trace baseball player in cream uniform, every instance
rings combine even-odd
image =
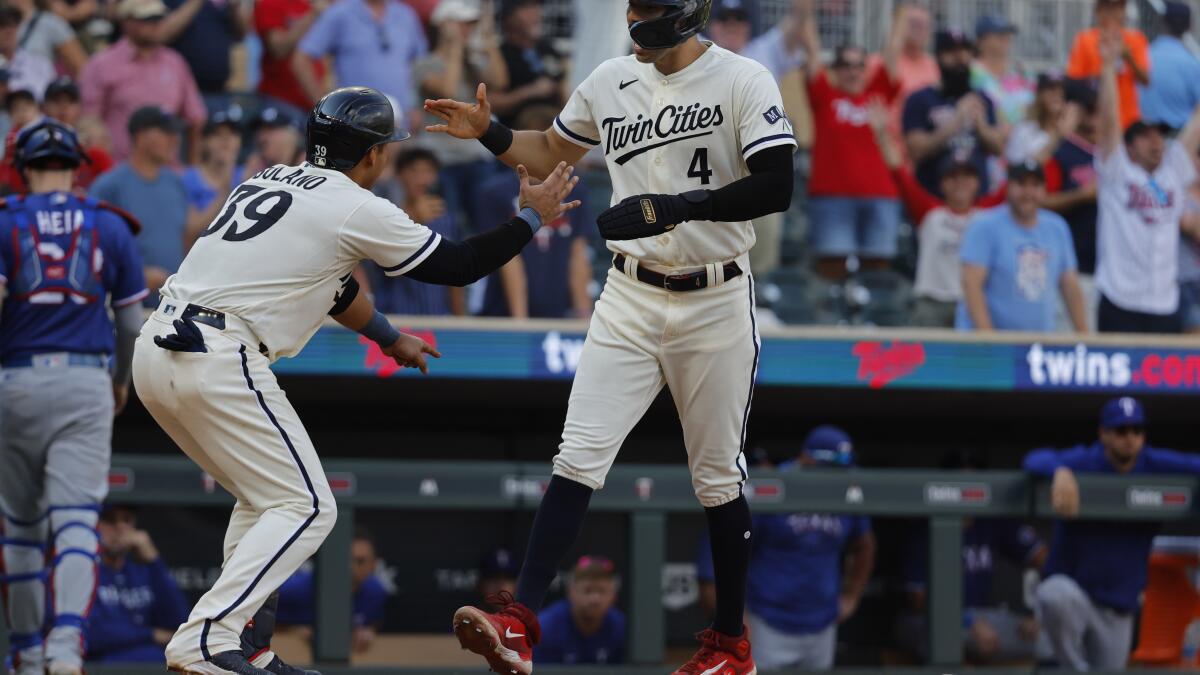
[[[614,186],[613,205],[597,221],[614,257],[607,284],[597,304],[575,378],[554,475],[538,512],[515,598],[498,598],[496,615],[464,606],[453,622],[463,646],[484,656],[497,673],[531,673],[531,649],[540,634],[535,617],[561,560],[575,540],[593,490],[600,489],[623,441],[665,384],[670,388],[682,424],[695,491],[705,509],[712,538],[718,600],[714,625],[702,634],[703,649],[677,673],[745,675],[756,672],[742,621],[751,530],[750,514],[741,490],[747,476],[743,449],[760,347],[747,254],[756,241],[751,219],[787,209],[791,199],[792,157],[796,142],[775,81],[765,67],[697,38],[711,11],[711,0],[631,0],[627,13],[636,53],[603,63],[580,85],[548,131],[512,131],[491,120],[485,87],[480,85],[476,102],[426,101],[426,109],[446,121],[428,130],[480,141],[508,165],[525,164],[534,175],[545,175],[560,161],[576,161],[594,147],[602,149]]]
[[[461,242],[447,241],[368,190],[391,160],[387,145],[408,136],[395,128],[391,103],[373,88],[349,87],[330,92],[313,110],[308,121],[308,162],[296,167],[276,165],[259,172],[233,191],[217,219],[203,233],[179,269],[164,285],[161,302],[136,342],[133,370],[137,392],[148,411],[188,456],[237,498],[225,539],[223,572],[166,646],[167,667],[188,674],[291,675],[303,672],[281,663],[267,648],[243,649],[242,630],[278,587],[314,554],[336,521],[336,505],[313,444],[269,367],[273,360],[298,354],[328,315],[371,339],[400,364],[426,370],[426,355],[440,356],[426,342],[397,332],[359,290],[350,273],[362,259],[372,259],[390,275],[404,275],[429,283],[465,285],[493,271],[517,254],[540,225],[578,204],[559,204],[575,183],[564,164],[535,188],[522,169],[522,210],[513,220]]]

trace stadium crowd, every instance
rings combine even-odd
[[[788,214],[758,221],[753,267],[762,280],[761,312],[787,323],[857,323],[985,330],[1171,332],[1200,330],[1200,190],[1195,183],[1196,136],[1185,133],[1200,96],[1200,59],[1183,43],[1193,24],[1188,4],[1168,1],[1154,43],[1129,24],[1125,0],[1095,0],[1095,27],[1076,35],[1065,69],[1031,73],[1014,55],[1015,26],[1003,15],[981,15],[971,32],[940,24],[921,2],[898,2],[879,54],[852,43],[823,44],[822,22],[841,10],[823,0],[790,0],[780,21],[755,34],[759,0],[716,0],[707,38],[763,64],[778,79],[799,141],[797,203]],[[424,98],[472,98],[477,83],[486,83],[496,115],[512,128],[546,129],[570,93],[572,69],[618,53],[580,37],[570,51],[548,37],[542,0],[85,0],[73,3],[9,0],[0,6],[0,129],[10,145],[18,131],[44,114],[77,127],[92,162],[80,172],[77,187],[135,214],[146,226],[138,241],[150,290],[159,288],[240,181],[270,164],[302,162],[301,133],[308,108],[334,85],[365,84],[387,93],[414,136],[376,190],[443,235],[472,232],[499,212],[515,210],[517,181],[481,146],[425,132]],[[584,207],[539,232],[534,244],[500,271],[463,292],[385,277],[366,264],[357,275],[385,311],[400,314],[587,318],[609,260],[590,222],[611,194],[601,171],[585,171]],[[0,168],[0,191],[19,194],[25,185],[7,162]],[[598,169],[600,149],[583,163]]]

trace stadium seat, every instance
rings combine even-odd
[[[905,326],[909,323],[913,298],[911,283],[897,272],[889,270],[863,270],[857,276],[856,281],[866,292],[861,308],[861,319],[863,323],[878,326]]]
[[[1136,664],[1151,666],[1197,665],[1183,663],[1183,637],[1189,624],[1200,617],[1200,596],[1192,580],[1191,572],[1200,562],[1200,557],[1193,553],[1155,552],[1150,557],[1148,581],[1145,591],[1137,648],[1131,656],[1131,661]]]

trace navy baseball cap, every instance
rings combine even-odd
[[[992,15],[983,15],[977,21],[975,27],[975,37],[977,41],[988,35],[997,34],[1014,34],[1019,31],[1015,25],[1003,17]]]
[[[243,114],[242,108],[239,105],[235,104],[224,110],[218,110],[212,113],[206,122],[204,129],[204,134],[207,135],[213,132],[219,127],[224,126],[229,128],[236,132],[240,133]]]
[[[57,78],[50,83],[46,88],[43,95],[43,100],[49,100],[54,99],[60,96],[65,96],[77,102],[81,100],[81,93],[78,85],[71,77],[63,75]]]
[[[172,133],[179,133],[181,129],[177,119],[157,106],[144,106],[134,111],[128,121],[127,130],[132,137],[140,132],[149,129],[158,129]]]
[[[1156,130],[1164,136],[1170,136],[1174,134],[1175,130],[1171,125],[1164,122],[1152,122],[1141,119],[1139,119],[1126,128],[1124,135],[1124,142],[1127,144],[1152,130]]]
[[[957,153],[950,153],[938,163],[938,177],[942,178],[957,172],[968,172],[978,177],[980,173],[979,168],[970,161],[969,157],[962,156]]]
[[[297,123],[288,112],[274,106],[268,106],[261,109],[252,121],[250,126],[252,130],[256,131],[263,128],[279,128],[291,126],[296,127]]]
[[[810,458],[819,465],[845,467],[850,466],[854,463],[852,439],[845,431],[838,427],[830,425],[821,425],[812,430],[803,443],[802,454]]]
[[[1008,168],[1007,174],[1009,182],[1017,182],[1031,177],[1041,182],[1045,183],[1045,175],[1044,170],[1041,164],[1035,160],[1030,159],[1023,162],[1010,164]]]
[[[514,555],[508,549],[496,549],[485,554],[481,559],[479,570],[479,579],[500,578],[516,578],[520,569]]]
[[[746,0],[715,0],[713,4],[711,15],[713,20],[718,21],[734,20],[743,21],[749,21],[749,14],[746,5]]]
[[[1182,33],[1190,30],[1192,19],[1192,13],[1190,8],[1187,4],[1173,0],[1169,0],[1165,5],[1163,15],[1164,24],[1173,32],[1178,33]]]
[[[1143,427],[1146,423],[1145,413],[1142,404],[1135,398],[1126,396],[1112,399],[1107,402],[1102,409],[1100,421],[1101,427],[1107,429],[1112,429],[1125,426]]]
[[[935,53],[940,54],[945,52],[963,49],[970,49],[974,46],[971,40],[962,30],[956,29],[944,29],[937,32],[935,38]]]

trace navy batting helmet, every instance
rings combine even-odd
[[[703,30],[710,18],[713,0],[640,0],[646,4],[665,6],[666,10],[663,16],[653,19],[635,22],[630,28],[630,34],[635,43],[645,49],[665,49],[676,46]]]
[[[17,137],[15,144],[14,166],[20,171],[32,166],[39,168],[76,168],[83,162],[90,162],[73,129],[65,124],[49,118],[44,118],[22,130]]]
[[[396,128],[393,105],[387,96],[374,89],[366,87],[345,87],[330,92],[318,102],[309,115],[306,133],[307,161],[315,166],[343,171],[351,169],[376,145],[409,139],[408,132]]]

